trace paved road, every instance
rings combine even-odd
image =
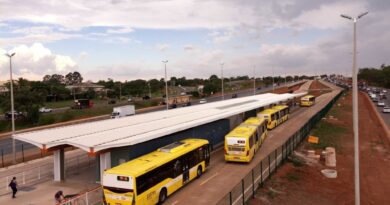
[[[383,119],[386,123],[389,128],[390,126],[390,113],[383,113],[383,107],[380,107],[376,106],[376,107],[378,111],[381,115]],[[377,88],[381,90],[381,91],[383,90],[387,90],[386,95],[387,99],[380,100],[381,102],[385,102],[386,106],[389,107],[390,107],[390,89]],[[374,102],[375,106],[376,105],[378,104]]]

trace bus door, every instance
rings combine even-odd
[[[183,161],[183,167],[182,165],[183,171],[183,184],[187,183],[188,182],[190,177],[189,172],[190,167],[189,166],[189,161],[188,157],[184,157],[182,163]]]
[[[257,127],[257,131],[254,133],[255,137],[255,146],[256,144],[255,149],[257,150],[258,149],[260,144],[259,141],[259,134],[260,132],[259,131],[260,127]]]
[[[209,145],[205,145],[204,148],[204,152],[205,162],[206,166],[208,166],[210,161],[210,147]]]

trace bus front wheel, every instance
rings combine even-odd
[[[197,178],[199,178],[202,174],[202,166],[199,166],[197,170]]]
[[[159,203],[157,204],[163,204],[167,198],[167,192],[166,188],[162,188],[160,192],[159,199]]]

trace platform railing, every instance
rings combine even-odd
[[[47,163],[21,171],[10,174],[6,176],[0,177],[0,196],[11,193],[10,187],[8,186],[13,177],[16,177],[18,184],[19,188],[22,189],[29,186],[53,179],[53,162],[49,160]],[[95,162],[95,157],[90,157],[84,153],[79,155],[67,158],[65,158],[65,176],[72,174],[77,173],[82,170],[89,167],[94,166]]]

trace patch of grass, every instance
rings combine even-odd
[[[52,115],[50,115],[46,116],[42,115],[39,120],[38,124],[41,125],[46,125],[55,123],[56,121],[55,117]]]
[[[310,134],[319,137],[319,143],[317,144],[310,144],[310,146],[314,149],[324,149],[327,147],[335,147],[336,149],[340,148],[339,144],[340,138],[340,136],[347,132],[347,129],[341,126],[337,125],[324,121],[320,121],[315,127]]]
[[[277,196],[277,192],[272,189],[271,187],[267,192],[268,197],[272,199],[273,199]]]
[[[285,177],[287,180],[292,182],[293,181],[297,181],[301,178],[299,176],[293,173],[288,173]]]
[[[67,100],[65,101],[50,102],[46,102],[45,105],[46,107],[54,109],[57,108],[69,107],[73,105],[74,104],[74,100]]]
[[[296,167],[302,167],[305,163],[304,161],[294,155],[292,155],[288,157],[288,162],[294,163],[292,164]]]

